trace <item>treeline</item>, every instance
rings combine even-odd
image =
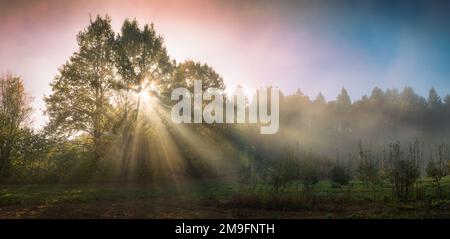
[[[299,91],[292,95],[282,96],[280,102],[280,132],[275,135],[259,135],[259,126],[246,124],[188,124],[176,125],[170,121],[171,91],[181,86],[192,90],[194,80],[202,80],[204,90],[212,87],[225,90],[225,85],[220,75],[211,66],[189,60],[179,63],[170,57],[164,45],[164,40],[150,24],[140,27],[136,21],[125,20],[119,34],[113,31],[110,18],[97,16],[77,35],[78,49],[59,70],[51,85],[52,93],[44,98],[46,105],[45,113],[50,121],[43,129],[36,131],[30,127],[31,99],[27,94],[21,79],[11,74],[0,77],[0,177],[2,181],[43,182],[105,180],[138,181],[178,180],[183,177],[235,176],[250,154],[256,160],[264,161],[268,153],[273,158],[282,158],[286,145],[302,145],[302,151],[314,150],[317,154],[310,154],[304,157],[316,160],[318,154],[328,159],[338,150],[344,159],[352,152],[360,140],[383,145],[396,139],[402,140],[416,137],[430,143],[448,133],[448,127],[445,123],[450,117],[450,97],[446,96],[443,102],[433,88],[426,100],[408,87],[401,92],[394,89],[384,90],[375,88],[370,96],[352,102],[344,88],[336,101],[327,102],[321,94],[313,101]],[[276,188],[283,189],[285,180],[281,174],[274,178]],[[258,172],[268,172],[264,164],[256,164],[262,168],[252,169]],[[308,163],[302,166],[306,171]]]
[[[429,94],[426,98],[416,94],[412,87],[406,87],[402,90],[392,89],[383,90],[377,87],[369,95],[352,101],[344,87],[335,100],[327,101],[321,93],[313,100],[299,89],[295,94],[283,96],[280,101],[280,131],[276,136],[257,139],[259,135],[255,134],[250,137],[259,143],[276,150],[286,145],[300,144],[307,148],[311,148],[328,156],[333,156],[337,148],[343,153],[348,153],[353,150],[360,140],[370,142],[376,145],[381,145],[398,140],[407,141],[416,138],[431,144],[447,141],[450,133],[450,128],[447,123],[450,119],[450,96],[446,95],[443,101],[434,88],[429,89]]]

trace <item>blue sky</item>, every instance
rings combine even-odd
[[[413,86],[415,90],[425,96],[431,86],[435,86],[442,95],[450,92],[450,4],[444,1],[337,1],[319,1],[312,5],[301,3],[291,3],[288,12],[291,16],[287,19],[290,23],[294,35],[298,33],[300,27],[305,28],[313,34],[315,39],[325,39],[333,48],[344,49],[339,52],[339,56],[328,62],[323,60],[322,65],[329,66],[329,69],[338,68],[344,68],[351,76],[360,78],[339,79],[340,84],[350,89],[350,94],[356,97],[369,92],[373,86],[379,86],[383,88],[393,87],[402,88],[407,85]],[[328,95],[337,94],[331,90]],[[324,81],[332,81],[330,77]],[[323,72],[327,71],[326,66]]]

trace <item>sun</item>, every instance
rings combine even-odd
[[[151,103],[152,98],[147,90],[144,90],[138,94],[139,97],[142,102],[146,104],[149,103]]]
[[[138,93],[138,96],[143,103],[149,104],[154,100],[156,99],[159,94],[159,91],[157,85],[153,82],[149,83],[149,84],[142,86],[142,91]]]

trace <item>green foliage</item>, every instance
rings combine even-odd
[[[331,181],[339,185],[345,185],[349,184],[350,180],[350,176],[345,167],[344,167],[341,165],[337,164],[331,169],[330,176]]]
[[[318,183],[319,179],[319,174],[317,166],[313,160],[311,156],[308,156],[310,157],[300,162],[300,166],[299,179],[301,183],[302,183],[304,188],[304,192],[311,195],[314,185]]]
[[[288,150],[285,155],[282,156],[282,158],[272,159],[270,160],[267,175],[269,180],[269,184],[272,186],[272,190],[276,192],[281,191],[285,191],[290,184],[295,180],[299,180],[299,159],[294,157],[292,151]]]
[[[113,49],[114,39],[114,33],[111,27],[111,21],[109,17],[103,18],[99,16],[91,22],[87,29],[80,32],[77,37],[78,45],[79,49],[73,55],[68,62],[59,69],[59,73],[51,84],[52,90],[52,94],[44,99],[47,106],[46,113],[49,117],[49,121],[48,130],[69,136],[81,132],[87,132],[93,139],[95,144],[99,143],[101,137],[111,128],[112,122],[112,112],[110,99],[112,94],[114,75],[114,53]],[[100,156],[96,154],[96,159]]]
[[[172,61],[170,60],[165,47],[163,38],[156,33],[153,25],[145,25],[141,30],[136,20],[131,21],[127,19],[123,24],[121,32],[115,40],[116,44],[115,53],[116,53],[115,64],[121,77],[120,81],[117,82],[117,87],[126,91],[134,91],[138,93],[144,90],[148,84],[162,85],[163,83],[167,84],[169,79],[169,74],[172,68]]]
[[[441,182],[442,178],[446,176],[448,173],[448,161],[449,163],[447,152],[448,154],[448,150],[447,148],[444,144],[440,144],[437,148],[437,159],[435,160],[431,159],[428,163],[426,168],[426,172],[428,177],[432,178],[434,184],[436,188],[438,195],[441,196]]]
[[[408,200],[411,196],[413,192],[415,184],[420,176],[418,164],[421,158],[421,154],[418,141],[415,142],[415,143],[409,146],[409,150],[407,154],[404,153],[400,146],[400,142],[397,142],[390,145],[389,150],[389,160],[388,158],[389,167],[388,171],[389,179],[393,187],[394,192],[400,200]]]
[[[27,122],[32,111],[30,104],[30,97],[26,94],[22,80],[18,77],[9,74],[0,78],[0,177],[5,177],[10,176],[12,164],[12,156],[20,150],[19,145],[21,136],[25,129]]]
[[[359,158],[357,172],[357,178],[368,185],[372,185],[380,182],[380,172],[379,167],[377,164],[377,160],[372,151],[369,147],[365,148],[363,146],[361,142],[360,141],[359,148]]]
[[[45,162],[48,158],[48,154],[50,150],[53,146],[54,142],[46,137],[46,133],[41,131],[42,132],[35,132],[29,129],[24,129],[21,133],[20,138],[17,143],[17,149],[13,156],[14,160],[13,161],[14,165],[13,169],[14,179],[23,182],[27,182],[40,181],[40,177],[45,174],[46,164]]]

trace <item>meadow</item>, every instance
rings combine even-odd
[[[418,183],[420,195],[412,198],[407,201],[399,201],[393,196],[391,188],[387,185],[378,185],[370,187],[361,182],[355,181],[347,186],[337,187],[331,182],[326,180],[318,182],[313,188],[313,195],[306,197],[293,186],[282,193],[274,193],[268,185],[258,185],[256,190],[250,191],[245,190],[236,182],[220,180],[202,180],[185,182],[181,185],[138,185],[103,183],[93,184],[3,185],[0,191],[0,218],[353,218],[448,218],[450,214],[450,176],[443,178],[441,196],[437,195],[430,178],[421,179]]]

